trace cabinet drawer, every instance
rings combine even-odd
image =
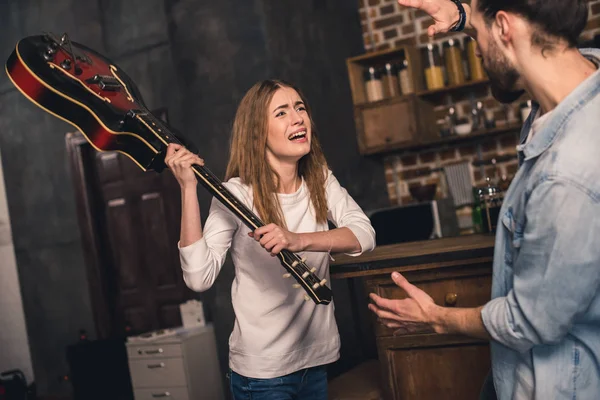
[[[483,305],[489,301],[491,296],[491,275],[485,275],[481,276],[466,276],[435,280],[421,280],[415,283],[408,277],[409,281],[424,291],[431,296],[436,304],[448,307],[477,307]],[[383,297],[393,299],[402,299],[407,297],[406,293],[390,280],[380,283],[375,287],[376,293]],[[377,322],[375,325],[376,336],[392,336],[396,330],[387,327]],[[406,332],[396,334],[403,335],[425,333],[431,333],[431,331],[425,331],[416,329]]]
[[[171,387],[182,386],[187,386],[186,377],[184,369],[183,358],[171,358],[173,359],[141,360],[130,360],[129,364],[132,383],[135,389],[142,388]]]
[[[145,389],[135,389],[134,394],[135,400],[189,400],[188,391],[188,387],[177,387],[175,388],[167,388]]]
[[[131,360],[136,359],[147,359],[170,358],[176,358],[182,356],[182,352],[181,345],[177,344],[167,344],[161,345],[157,344],[153,345],[147,345],[143,344],[145,345],[128,346],[127,350],[128,354],[128,358]]]

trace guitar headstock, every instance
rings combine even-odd
[[[285,250],[277,254],[281,262],[284,267],[288,272],[282,276],[285,278],[294,278],[297,283],[295,287],[305,289],[305,300],[312,300],[317,304],[321,304],[328,305],[332,300],[332,291],[326,284],[326,279],[322,279],[315,275],[316,269],[311,267],[306,264],[306,260],[291,252]]]

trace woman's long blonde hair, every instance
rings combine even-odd
[[[305,105],[309,118],[312,114],[305,98],[297,88],[286,82],[278,80],[265,80],[254,85],[246,94],[238,107],[233,125],[230,147],[230,152],[225,181],[238,176],[243,183],[252,187],[254,198],[254,206],[265,224],[273,223],[286,228],[285,220],[276,195],[280,177],[268,162],[266,154],[268,129],[268,107],[276,91],[284,86],[296,90]],[[309,191],[317,222],[326,224],[327,218],[327,203],[325,191],[325,183],[327,167],[326,160],[317,137],[314,125],[311,118],[312,135],[310,152],[299,160],[298,167],[299,178],[303,176]]]

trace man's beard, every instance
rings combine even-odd
[[[488,63],[483,63],[486,71],[490,79],[492,94],[499,102],[506,104],[514,102],[523,95],[524,90],[516,89],[516,84],[520,77],[515,68],[511,66],[509,61],[502,53],[495,42],[491,40],[488,52]]]

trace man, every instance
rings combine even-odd
[[[492,301],[480,308],[456,309],[437,306],[427,294],[395,272],[391,277],[409,296],[403,300],[389,300],[371,294],[373,302],[369,307],[385,325],[403,330],[415,325],[426,325],[441,334],[459,334],[491,339],[493,380],[498,399],[600,399],[600,156],[600,50],[576,50],[576,42],[587,21],[587,3],[583,0],[471,0],[471,7],[449,0],[398,0],[400,5],[418,8],[433,16],[434,22],[428,32],[432,35],[463,27],[477,40],[480,54],[491,81],[494,95],[502,102],[515,101],[524,90],[536,101],[531,114],[524,125],[518,150],[520,168],[505,197],[496,235],[493,274]]]

